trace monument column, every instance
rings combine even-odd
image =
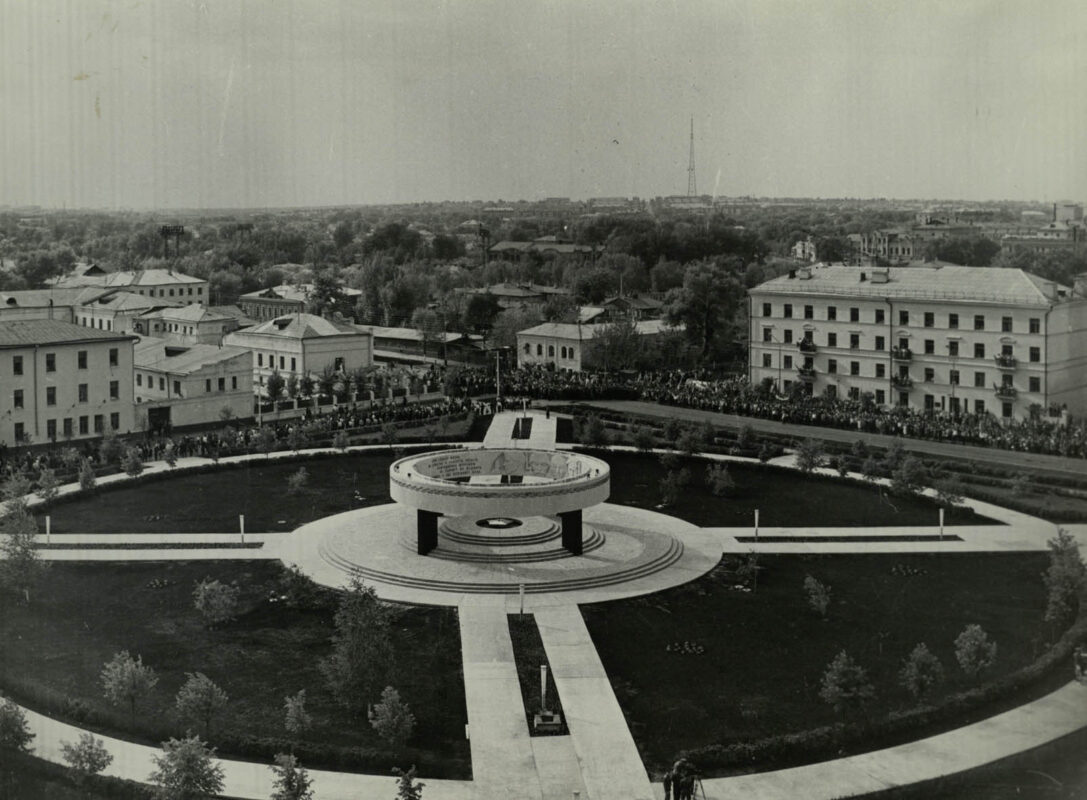
[[[570,512],[558,513],[562,526],[561,542],[564,548],[573,555],[581,555],[583,551],[582,510],[578,509]]]
[[[417,509],[417,554],[426,555],[438,545],[438,519],[441,514],[421,509]]]

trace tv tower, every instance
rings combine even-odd
[[[696,196],[696,175],[695,170],[694,147],[693,118],[692,115],[690,126],[690,149],[688,173],[688,183],[687,196],[692,197]]]

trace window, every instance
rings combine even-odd
[[[985,319],[984,315],[974,315],[974,330],[985,330]]]
[[[874,313],[874,320],[876,324],[881,324],[885,322],[885,311],[882,309],[876,309]]]
[[[87,351],[82,350],[77,352],[77,369],[87,369]]]
[[[956,313],[950,313],[948,316],[948,327],[951,329],[958,329],[959,325],[959,315]]]
[[[89,435],[89,418],[86,416],[79,416],[79,435]]]
[[[1002,405],[1002,416],[1005,418],[1011,418],[1013,415],[1013,408],[1012,403],[1008,402],[1004,402]]]
[[[804,305],[804,319],[814,319],[814,307],[811,305]]]
[[[881,405],[885,404],[885,390],[876,390],[875,395],[875,400],[876,404]]]
[[[783,331],[784,343],[789,344],[787,343],[792,343],[792,333],[793,333],[791,329],[786,329]]]
[[[783,307],[783,316],[786,318],[792,318],[792,305],[787,303]]]
[[[791,369],[793,365],[792,356],[790,355],[784,355],[784,361],[783,365],[785,369]]]
[[[142,387],[143,383],[142,382],[142,374],[140,373],[136,373],[136,384],[138,387]]]
[[[88,384],[78,384],[78,403],[88,403]]]
[[[120,429],[120,417],[118,412],[110,413],[110,423],[111,429],[116,430]]]
[[[172,289],[169,289],[169,296],[174,296],[174,289],[170,288]]]
[[[827,334],[827,343],[828,347],[837,347],[837,334],[832,332]]]
[[[860,344],[860,334],[850,334],[850,349],[855,349],[859,348]]]
[[[985,347],[984,343],[974,343],[974,358],[981,359],[985,359]]]
[[[959,341],[953,340],[948,342],[948,350],[949,356],[953,357],[957,357],[959,354]]]
[[[263,367],[263,354],[259,353],[257,355],[257,361],[258,367]],[[527,343],[525,346],[527,354],[529,345]]]
[[[1007,333],[1011,333],[1013,330],[1013,318],[1009,316],[1003,316],[1001,322],[1001,331]]]
[[[925,312],[923,316],[923,323],[924,327],[929,328],[934,327],[934,312]]]
[[[48,419],[47,422],[47,437],[51,440],[55,440],[57,435],[57,427],[55,419]]]
[[[850,361],[850,375],[855,376],[860,376],[860,362],[856,361]]]
[[[837,310],[835,306],[828,306],[827,311],[827,319],[832,321],[837,319]]]
[[[527,341],[524,345],[524,352],[527,356],[531,354],[531,346]]]
[[[541,358],[543,354],[543,346],[539,342],[536,346],[536,355]],[[768,341],[768,336],[763,338]],[[769,331],[766,332],[769,333]]]
[[[935,377],[933,368],[924,368],[924,381],[930,383],[934,381]]]
[[[46,406],[56,406],[56,387],[46,387]]]
[[[292,356],[291,361],[291,371],[294,372],[297,370],[296,363],[296,358]]]
[[[24,408],[24,397],[23,390],[19,389],[13,391],[13,407],[16,409],[20,409]]]
[[[119,360],[119,352],[117,348],[110,348],[109,353],[109,366],[118,366]]]
[[[1030,318],[1029,323],[1029,333],[1034,334],[1040,333],[1040,318]]]
[[[875,336],[875,350],[880,351],[885,350],[885,338],[882,336]]]
[[[46,361],[46,372],[56,372],[56,363],[55,354],[51,353],[47,353],[45,357]]]
[[[94,425],[93,429],[95,433],[102,433],[104,429],[104,420],[103,415],[98,414],[93,417]]]
[[[949,383],[952,385],[959,385],[960,381],[960,374],[958,370],[950,370]]]
[[[16,442],[22,442],[26,437],[24,423],[20,422],[14,423],[14,438]]]
[[[211,391],[211,380],[206,378],[205,383],[205,389],[206,393],[210,393]]]
[[[65,438],[71,438],[73,435],[73,422],[72,418],[63,418],[63,434]]]
[[[166,381],[164,376],[159,376],[159,391],[166,391]]]
[[[925,339],[924,342],[924,354],[935,354],[935,341],[931,339]]]
[[[772,316],[772,303],[762,303],[762,316],[767,317]]]
[[[763,332],[762,341],[765,342],[772,342],[772,328],[763,328]]]
[[[217,383],[217,388],[219,392],[225,391],[225,378],[219,377]]]
[[[23,356],[13,356],[12,366],[14,375],[23,375]]]
[[[924,408],[926,412],[933,412],[935,409],[935,399],[933,395],[929,394],[924,394]]]
[[[853,400],[859,400],[860,396],[860,391],[859,387],[850,387],[848,391],[848,397]]]
[[[899,325],[909,325],[909,312],[906,310],[900,310],[899,315]]]
[[[837,374],[837,361],[834,359],[829,359],[828,362],[827,369],[828,373],[833,374]]]
[[[1041,352],[1039,347],[1029,347],[1029,361],[1035,363],[1041,362],[1040,361]]]
[[[877,363],[875,366],[875,376],[878,378],[885,378],[885,364],[881,363]]]
[[[237,376],[232,376],[231,381],[231,386],[232,390],[237,390],[238,386],[237,385]],[[180,394],[180,392],[178,389],[178,394]]]
[[[555,353],[555,349],[553,345],[548,345],[547,351],[548,357],[554,357]]]
[[[109,396],[111,400],[119,400],[119,382],[115,380],[109,382]]]
[[[180,381],[176,380],[173,383],[173,391],[174,395],[180,397],[182,393],[181,390],[181,385]]]
[[[974,373],[974,386],[977,388],[984,388],[986,384],[986,373],[978,371]]]
[[[762,362],[764,368],[772,368],[772,357],[771,353],[767,352],[763,353]]]
[[[285,369],[285,357],[280,355],[279,360],[279,366],[280,370]],[[339,367],[338,369],[337,367],[336,371],[340,371]]]
[[[982,415],[986,413],[985,402],[984,400],[979,399],[975,401],[975,414]]]
[[[1031,376],[1028,380],[1029,387],[1029,391],[1035,393],[1040,392],[1041,388],[1040,377],[1035,376]]]
[[[855,307],[850,307],[850,322],[859,322],[859,308]]]
[[[1003,344],[1001,350],[1001,354],[1005,356],[1013,356],[1014,353],[1012,344]]]

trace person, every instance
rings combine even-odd
[[[1073,652],[1073,663],[1075,676],[1076,680],[1082,683],[1087,681],[1087,649],[1082,645],[1078,645]]]
[[[664,774],[663,778],[664,800],[670,800],[673,780],[673,774],[671,770],[667,770]]]
[[[685,759],[681,758],[674,763],[672,770],[672,786],[676,800],[692,800],[694,785],[696,777],[696,771],[693,765]]]

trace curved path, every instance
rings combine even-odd
[[[574,791],[591,800],[644,800],[663,796],[662,786],[650,782],[577,605],[609,598],[613,589],[588,587],[574,593],[546,592],[529,598],[527,611],[535,616],[567,717],[570,736],[530,738],[514,665],[506,615],[517,610],[517,594],[454,594],[459,614],[473,772],[473,781],[424,780],[429,800],[472,798],[572,798]],[[1073,682],[1044,698],[970,726],[902,746],[798,768],[704,781],[707,798],[775,799],[846,797],[954,774],[1045,744],[1087,726],[1087,688]],[[1056,527],[1027,516],[983,504],[973,504],[978,511],[1005,524],[957,527],[947,541],[907,541],[917,528],[875,529],[887,542],[818,542],[819,535],[842,534],[844,529],[762,529],[760,536],[774,535],[774,541],[752,542],[753,529],[695,528],[680,522],[672,533],[709,560],[722,551],[803,552],[874,552],[876,547],[907,551],[1043,549]],[[155,544],[176,543],[180,535],[53,535],[43,556],[50,559],[150,560],[202,558],[298,558],[307,569],[332,569],[316,548],[298,550],[298,538],[288,534],[230,534],[184,535],[191,549],[158,549]],[[395,791],[393,778],[312,770],[318,800],[384,796]],[[223,760],[228,797],[268,798],[271,774],[266,764]],[[145,782],[157,749],[106,737],[106,745],[115,758],[107,774]],[[61,763],[60,742],[76,740],[79,729],[28,711],[36,754]],[[676,583],[678,575],[663,568],[636,589],[639,594]],[[441,592],[400,587],[397,598],[431,604]],[[499,415],[494,438],[500,439],[512,426],[511,415]],[[1065,526],[1086,542],[1086,526]],[[205,459],[186,459],[178,465],[205,465]],[[131,546],[138,541],[140,549],[111,549],[111,544]],[[687,579],[706,571],[700,562]],[[391,596],[393,588],[379,587],[380,594]],[[248,456],[233,460],[263,460],[265,456]],[[324,575],[332,583],[346,575]],[[553,424],[539,427],[553,436]],[[440,600],[447,604],[453,599],[445,592]],[[101,483],[126,479],[118,475]],[[170,469],[157,463],[153,471]],[[237,547],[222,548],[237,539]]]

